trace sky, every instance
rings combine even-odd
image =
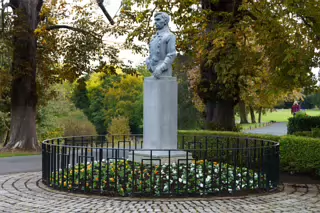
[[[126,62],[127,61],[129,60],[133,62],[132,64],[133,66],[137,66],[142,64],[146,62],[145,61],[146,57],[141,56],[143,55],[134,54],[129,50],[121,50],[119,56],[120,59]],[[114,17],[119,10],[119,8],[121,4],[121,0],[104,0],[104,5],[111,17]],[[104,39],[106,43],[115,44],[120,44],[124,42],[125,40],[125,36],[117,38],[113,37],[108,37],[104,38]],[[102,10],[98,11],[99,14],[103,15]],[[108,22],[107,18],[104,19]]]

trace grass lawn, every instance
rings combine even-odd
[[[0,152],[0,158],[10,157],[21,156],[39,155],[42,153],[40,152],[31,152],[15,151],[10,151],[12,152],[8,151],[10,152]],[[3,147],[1,143],[0,145],[0,150]]]
[[[42,153],[38,152],[2,152],[4,153],[0,153],[0,158],[10,157],[21,156],[26,156],[35,155],[39,155]]]
[[[269,122],[272,120],[278,122],[287,122],[288,120],[288,118],[292,117],[290,109],[278,109],[277,111],[271,112],[267,112],[267,113],[262,115],[262,122]],[[311,116],[320,116],[320,110],[305,110],[306,113]],[[236,117],[236,121],[239,121],[239,117],[237,115]],[[258,114],[256,114],[256,120],[258,120]],[[250,115],[248,115],[248,118],[250,122]]]

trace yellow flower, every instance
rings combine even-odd
[[[112,182],[115,182],[114,178],[112,178],[108,179]]]
[[[81,172],[84,172],[84,169],[82,169]]]
[[[218,162],[214,162],[214,166],[218,166],[219,165]]]
[[[90,186],[89,185],[89,183],[86,183],[86,187]]]
[[[67,183],[65,181],[63,185],[64,185],[65,188],[67,185]]]
[[[98,178],[97,176],[96,181],[99,181],[99,177]]]

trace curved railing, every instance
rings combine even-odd
[[[277,188],[279,181],[279,143],[260,139],[233,137],[209,136],[195,136],[179,135],[178,140],[178,149],[142,149],[143,145],[142,135],[114,135],[109,137],[103,136],[90,136],[68,137],[47,140],[42,143],[42,180],[44,184],[55,189],[84,193],[94,193],[103,195],[126,196],[170,196],[241,195],[253,192],[267,192]]]

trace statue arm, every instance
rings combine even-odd
[[[174,35],[170,35],[167,42],[167,50],[168,52],[163,62],[162,66],[161,71],[167,70],[173,63],[177,55],[176,50],[176,38]]]
[[[147,69],[151,72],[152,72],[150,59],[150,55],[146,60]]]

